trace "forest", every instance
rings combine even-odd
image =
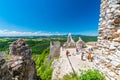
[[[25,40],[29,45],[32,50],[32,53],[35,54],[41,54],[44,50],[45,49],[48,47],[49,47],[50,43],[50,41],[60,41],[62,46],[65,41],[66,43],[67,37],[68,36],[50,36],[52,37],[48,36],[50,37],[43,36],[41,37],[0,37],[0,51],[5,51],[9,49],[9,45],[14,41],[20,38],[26,39]],[[83,40],[83,41],[88,42],[93,41],[97,41],[97,36],[83,36],[79,35],[81,36],[77,35],[73,35],[73,38],[76,42],[80,36]]]

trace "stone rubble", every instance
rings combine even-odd
[[[97,45],[99,49],[96,54],[95,61],[94,61],[96,69],[98,69],[104,73],[105,73],[107,77],[111,80],[120,80],[120,72],[119,74],[120,70],[120,0],[101,0],[101,4],[100,8],[101,6],[100,13],[99,26],[98,43]]]

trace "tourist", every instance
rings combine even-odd
[[[81,55],[81,60],[85,60],[83,58],[85,53],[83,51]]]
[[[78,48],[76,48],[76,52],[79,52]]]
[[[69,56],[70,53],[67,49],[66,54],[66,56]]]
[[[89,52],[88,53],[87,59],[92,62],[93,60],[93,55],[91,51]]]
[[[76,54],[79,54],[79,50],[80,49],[76,48]]]

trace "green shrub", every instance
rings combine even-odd
[[[102,73],[97,70],[88,70],[84,71],[86,70],[81,70],[81,75],[79,76],[75,74],[67,75],[64,76],[63,79],[59,79],[62,80],[105,80],[105,76],[102,74],[104,73]]]
[[[79,80],[79,76],[78,75],[73,73],[74,74],[69,75],[65,75],[62,80]]]
[[[102,73],[97,70],[89,70],[85,71],[82,71],[80,78],[80,80],[105,80],[105,76],[102,74],[104,73]]]
[[[41,70],[43,72],[41,76],[42,80],[51,80],[52,76],[53,68],[52,70],[51,66],[52,60],[46,67],[46,63]]]
[[[51,62],[47,64],[47,62],[46,64],[49,54],[49,48],[48,48],[44,50],[42,54],[38,55],[33,55],[33,58],[36,64],[37,74],[38,77],[39,75],[42,80],[51,80],[52,76],[52,71],[53,71],[51,67],[52,61],[49,61]]]

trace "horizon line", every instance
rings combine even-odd
[[[91,36],[97,36],[98,34],[98,32],[96,31],[90,31],[76,32],[49,32],[43,31],[29,32],[15,31],[4,30],[0,30],[0,35],[1,37],[8,36],[54,36],[67,35],[70,33],[73,35],[78,35]]]

